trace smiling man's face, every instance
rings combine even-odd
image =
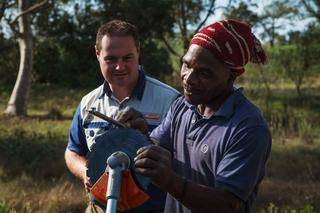
[[[100,65],[101,72],[104,78],[112,87],[116,87],[133,88],[137,82],[138,79],[139,51],[135,44],[134,40],[132,36],[114,36],[110,37],[106,35],[101,39],[101,50],[96,49],[96,55]]]
[[[204,104],[205,105],[214,103],[224,96],[229,93],[232,87],[234,78],[232,78],[230,69],[223,63],[216,59],[212,53],[208,50],[202,47],[192,43],[182,60],[183,64],[181,70],[181,77],[183,82],[184,94],[185,97],[188,102],[194,105]]]

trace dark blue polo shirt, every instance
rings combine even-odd
[[[156,139],[165,147],[172,151],[173,159],[173,168],[175,172],[193,182],[207,186],[223,188],[232,193],[243,201],[242,212],[250,212],[252,204],[255,199],[257,194],[258,186],[264,175],[265,169],[265,164],[270,152],[271,142],[271,136],[266,123],[257,107],[247,100],[242,93],[241,89],[235,89],[233,93],[224,103],[215,114],[206,118],[202,117],[198,112],[195,106],[191,105],[182,97],[176,100],[171,107],[164,121],[152,132],[151,137]],[[192,212],[168,194],[166,202],[165,212]]]

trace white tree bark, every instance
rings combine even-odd
[[[19,70],[16,82],[8,103],[8,105],[5,111],[6,114],[21,116],[26,114],[26,107],[29,85],[30,77],[32,72],[33,56],[33,44],[31,27],[30,18],[30,13],[26,13],[22,15],[18,19],[19,25],[18,40],[20,55],[20,61]],[[20,12],[27,10],[30,6],[30,0],[18,0],[18,7]]]

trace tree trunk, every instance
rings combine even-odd
[[[8,105],[5,111],[6,114],[15,115],[17,116],[26,115],[26,105],[28,93],[29,83],[30,77],[32,72],[33,56],[33,46],[31,26],[30,19],[30,15],[31,14],[27,13],[19,17],[19,29],[18,40],[20,55],[20,62],[18,75],[16,80],[15,85],[9,100]],[[30,0],[18,0],[19,12],[24,11],[29,8],[30,4]]]
[[[303,97],[302,96],[301,85],[300,83],[296,83],[296,90],[299,98]]]
[[[181,1],[180,4],[181,20],[181,32],[183,43],[183,53],[184,53],[188,50],[189,42],[187,26],[186,8],[185,2],[186,1]]]

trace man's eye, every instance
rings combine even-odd
[[[184,74],[190,71],[190,69],[189,69],[187,64],[183,63],[182,66],[181,70],[183,74]]]
[[[126,56],[128,57],[124,57],[123,60],[125,61],[129,61],[134,57],[130,56]]]
[[[116,58],[112,57],[105,57],[104,60],[106,63],[115,62],[116,60]]]
[[[213,74],[210,70],[206,69],[200,69],[199,72],[199,74],[205,77],[213,77]]]

